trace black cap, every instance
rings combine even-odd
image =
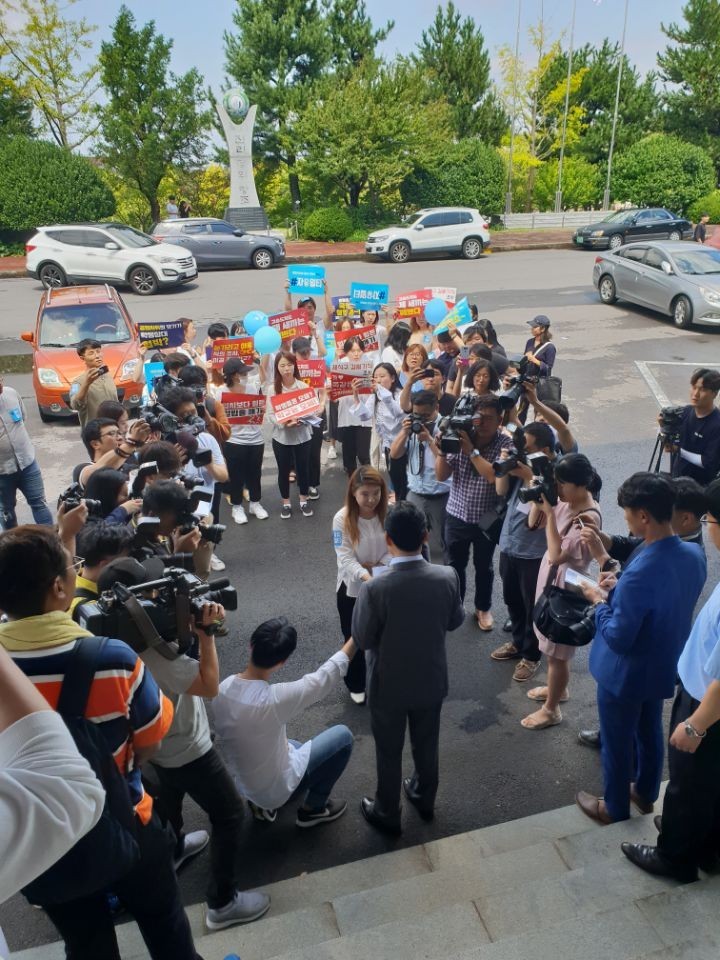
[[[536,315],[532,320],[528,320],[527,323],[528,326],[536,326],[549,327],[551,323],[550,319],[545,315]]]
[[[100,592],[110,589],[118,581],[128,587],[159,579],[164,576],[164,564],[160,558],[152,557],[142,562],[130,557],[122,557],[114,560],[107,564],[98,578],[97,585]]]

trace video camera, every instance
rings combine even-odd
[[[535,477],[539,478],[539,482],[526,487],[521,487],[518,491],[518,498],[523,505],[532,502],[540,503],[543,496],[551,506],[555,506],[558,501],[557,485],[555,475],[555,463],[544,453],[528,454],[527,461],[531,468]]]
[[[524,392],[523,384],[528,383],[538,383],[538,378],[527,373],[530,366],[530,362],[526,356],[509,359],[509,364],[516,367],[519,371],[518,375],[509,379],[510,386],[498,394],[498,400],[503,411],[512,409],[518,403]]]
[[[505,477],[520,464],[525,464],[529,461],[526,452],[526,444],[524,431],[521,427],[517,427],[513,434],[513,443],[508,449],[508,458],[495,460],[491,465],[496,476],[500,478]]]
[[[129,549],[129,555],[140,562],[153,558],[157,558],[167,567],[181,568],[194,574],[194,566],[193,553],[187,552],[169,554],[161,552],[158,542],[160,519],[156,517],[140,517],[136,523],[134,537]]]
[[[102,518],[102,505],[100,501],[83,497],[83,489],[79,481],[69,485],[65,490],[60,493],[57,504],[58,508],[64,504],[66,512],[78,507],[84,502],[88,510],[88,515],[97,518]]]
[[[461,452],[461,443],[460,432],[464,432],[471,438],[474,430],[473,419],[475,411],[474,397],[470,394],[465,394],[458,399],[452,412],[449,416],[442,418],[439,424],[441,435],[439,447],[442,453],[455,454]]]
[[[195,639],[190,622],[191,616],[201,617],[205,603],[220,603],[228,610],[237,610],[237,593],[226,578],[206,583],[187,571],[170,567],[164,577],[131,586],[118,582],[102,593],[97,601],[78,605],[75,614],[77,622],[96,636],[110,636],[122,640],[138,653],[152,647],[168,660],[172,660],[187,652],[192,646]],[[215,634],[218,625],[213,624],[203,628],[208,634]]]
[[[659,416],[659,433],[666,442],[679,443],[680,437],[680,432],[686,409],[682,406],[669,406],[661,408]]]
[[[174,444],[179,443],[187,449],[189,457],[196,467],[207,466],[212,460],[212,450],[197,450],[197,436],[205,430],[206,426],[202,416],[192,416],[181,420],[158,402],[147,405],[141,409],[140,414],[153,432],[159,432],[163,440]],[[190,440],[195,440],[194,445]]]

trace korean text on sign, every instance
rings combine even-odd
[[[210,359],[213,368],[221,369],[226,361],[231,358],[238,358],[250,366],[254,359],[254,346],[252,337],[238,337],[236,338],[219,338],[214,340]]]
[[[308,338],[311,334],[310,326],[307,321],[306,314],[303,309],[297,309],[270,316],[268,319],[269,325],[276,328],[280,333],[283,342],[302,336]]]
[[[270,396],[270,400],[276,420],[280,425],[288,421],[319,412],[321,407],[314,389],[310,388]]]
[[[343,397],[352,395],[352,385],[354,380],[361,380],[358,392],[362,394],[371,394],[371,382],[372,364],[364,360],[357,362],[339,361],[333,364],[330,371],[330,378],[331,382],[330,395],[330,400],[338,400]]]
[[[360,309],[378,310],[383,306],[387,305],[389,297],[389,285],[385,284],[357,283],[351,283],[350,294],[351,301]]]
[[[324,389],[327,374],[325,360],[321,359],[313,359],[305,360],[298,358],[297,362],[300,379],[310,386],[317,390]]]
[[[325,268],[321,266],[311,265],[290,265],[288,268],[288,275],[290,292],[298,294],[304,293],[311,294],[322,294],[324,288]]]
[[[220,397],[230,424],[249,425],[258,425],[262,424],[266,406],[266,397],[262,394],[246,394],[224,393]]]
[[[376,328],[371,325],[346,331],[335,331],[335,340],[337,348],[341,348],[343,343],[349,339],[359,339],[362,351],[366,353],[379,350],[379,345]]]
[[[180,346],[184,342],[185,338],[182,321],[155,322],[142,322],[136,323],[141,346],[144,349],[161,349]]]

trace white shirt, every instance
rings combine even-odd
[[[389,363],[395,367],[396,371],[400,372],[402,367],[403,355],[401,354],[391,346],[385,346],[381,355],[381,362],[385,362]]]
[[[311,740],[297,748],[288,742],[286,724],[309,706],[323,699],[348,672],[349,658],[341,651],[334,655],[317,670],[294,682],[270,684],[263,680],[246,680],[234,675],[224,680],[212,705],[218,746],[224,757],[240,794],[262,808],[277,809],[285,804],[299,784],[307,770],[311,747]]]
[[[333,539],[338,568],[336,591],[345,582],[347,597],[357,597],[367,571],[363,564],[379,566],[389,563],[391,555],[388,550],[383,525],[377,517],[368,519],[358,518],[359,541],[353,545],[346,531],[345,524],[346,510],[344,506],[335,514],[332,525]]]
[[[208,470],[203,467],[197,467],[189,460],[182,472],[185,477],[202,479],[203,484],[194,488],[194,490],[206,492],[213,496],[216,482]],[[198,452],[209,448],[212,452],[212,464],[219,466],[225,465],[225,460],[217,440],[206,430],[197,435],[198,445]],[[197,516],[204,516],[210,513],[211,503],[206,501],[201,501],[196,512]]]

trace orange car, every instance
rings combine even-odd
[[[33,345],[33,384],[41,418],[45,422],[57,417],[77,416],[69,405],[70,384],[87,368],[74,347],[85,338],[97,339],[103,346],[103,361],[113,375],[118,391],[118,399],[128,408],[140,407],[144,382],[142,357],[136,328],[122,299],[114,288],[107,285],[93,285],[49,289],[43,293],[38,312],[35,332],[22,332],[21,339]]]

